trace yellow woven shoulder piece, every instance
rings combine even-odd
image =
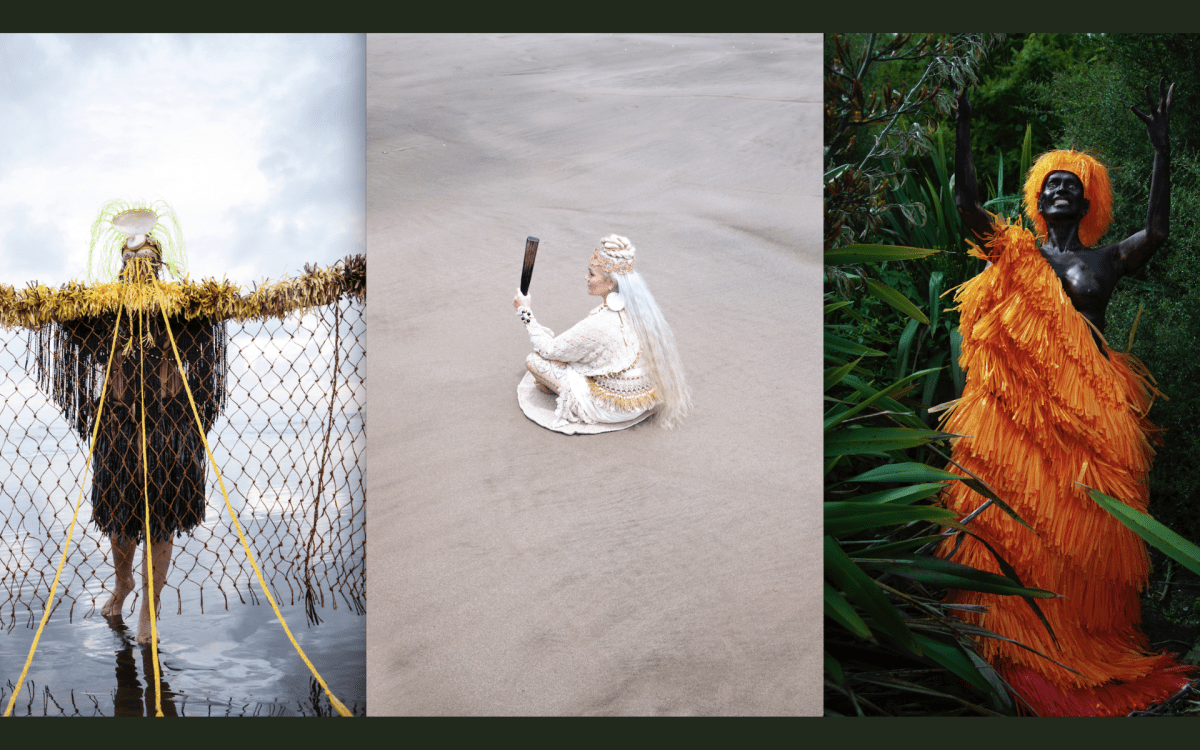
[[[244,295],[239,286],[226,280],[205,279],[194,283],[188,278],[175,282],[150,281],[135,283],[120,282],[87,284],[73,280],[56,290],[33,282],[20,291],[9,285],[0,284],[0,326],[7,328],[38,328],[50,322],[61,322],[87,316],[113,314],[122,307],[134,311],[158,311],[161,305],[169,315],[180,315],[187,319],[207,317],[219,320],[246,320],[284,317],[313,307],[330,304],[344,295],[365,302],[366,286],[366,256],[359,255],[346,258],[327,268],[305,266],[305,273],[297,278],[265,283]]]

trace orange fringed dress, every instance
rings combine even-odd
[[[1155,429],[1145,416],[1151,401],[1144,368],[1135,358],[1107,349],[1108,359],[1098,349],[1085,318],[1075,310],[1050,264],[1041,256],[1032,233],[1016,225],[998,224],[985,249],[992,266],[960,287],[955,297],[961,314],[962,364],[968,375],[961,401],[942,423],[945,430],[965,437],[955,440],[953,459],[989,484],[1037,533],[1030,532],[997,507],[988,508],[968,525],[1014,567],[1024,584],[1057,592],[1062,598],[1037,600],[1058,639],[1057,646],[1024,599],[965,591],[951,591],[948,602],[986,605],[987,613],[963,613],[965,619],[1026,645],[1077,671],[1077,675],[1027,650],[993,638],[980,639],[981,653],[1039,716],[1122,715],[1174,694],[1187,683],[1191,668],[1178,665],[1170,654],[1152,654],[1140,627],[1139,592],[1147,582],[1150,565],[1144,542],[1092,501],[1078,481],[1144,511],[1149,497],[1146,479],[1154,453],[1149,440]],[[951,559],[980,569],[1000,572],[989,550],[968,536]],[[942,495],[945,506],[965,516],[986,499],[956,481]],[[954,546],[950,539],[938,553],[946,557]]]

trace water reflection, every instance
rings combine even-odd
[[[165,614],[159,621],[159,656],[164,715],[195,716],[322,716],[335,714],[329,701],[294,650],[269,606],[245,606],[198,615]],[[135,643],[136,617],[126,622],[96,616],[72,623],[53,617],[48,623],[13,715],[42,716],[154,715],[154,667],[151,650]],[[356,715],[365,715],[365,618],[345,609],[322,609],[322,626],[305,628],[303,604],[280,607],[299,642],[336,695]],[[6,682],[0,686],[0,705],[6,706],[33,638],[34,629],[17,628],[0,634],[0,661]]]
[[[123,644],[116,652],[116,687],[113,694],[113,716],[156,716],[156,692],[151,681],[155,672],[153,648],[146,646],[136,646],[132,634],[119,616],[107,623]],[[159,673],[162,677],[160,681],[161,705],[163,716],[179,716],[175,703],[175,695],[171,690],[160,664]],[[138,662],[134,655],[135,651],[139,652],[142,667],[141,674],[145,676],[145,681],[139,679]]]

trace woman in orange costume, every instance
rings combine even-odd
[[[986,481],[1035,531],[1029,530],[995,507],[976,517],[969,527],[1013,566],[1024,584],[1057,592],[1062,598],[1039,601],[1054,639],[1022,598],[953,591],[948,602],[986,605],[987,613],[964,613],[965,618],[1049,656],[1054,662],[1005,641],[983,638],[979,648],[1027,708],[1042,716],[1122,715],[1172,695],[1188,682],[1190,668],[1178,665],[1170,654],[1152,654],[1140,627],[1139,592],[1147,582],[1150,564],[1143,542],[1088,497],[1084,484],[1144,511],[1148,500],[1146,479],[1153,454],[1149,439],[1155,430],[1146,417],[1151,399],[1140,362],[1109,347],[1103,337],[1106,307],[1119,278],[1139,270],[1167,239],[1169,214],[1168,120],[1174,91],[1161,82],[1158,103],[1146,89],[1150,112],[1132,111],[1146,123],[1155,154],[1146,228],[1119,242],[1091,248],[1111,223],[1112,193],[1105,168],[1088,154],[1059,150],[1042,155],[1030,170],[1024,189],[1024,209],[1038,233],[999,221],[979,205],[970,144],[970,104],[965,90],[958,100],[955,201],[964,223],[984,246],[971,252],[989,261],[988,268],[957,291],[963,339],[961,363],[968,374],[963,396],[942,427],[958,435],[953,461]],[[999,572],[991,552],[968,536],[956,550],[951,539],[939,553],[977,568]],[[942,494],[945,505],[965,516],[986,500],[956,481]]]

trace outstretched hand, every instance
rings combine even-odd
[[[1168,89],[1165,79],[1161,77],[1158,103],[1156,105],[1149,86],[1144,87],[1150,111],[1146,113],[1134,106],[1130,107],[1133,113],[1147,125],[1149,137],[1152,144],[1156,149],[1166,149],[1169,143],[1169,114],[1173,103],[1174,83]]]
[[[513,301],[513,305],[514,309],[518,309],[523,306],[531,309],[530,296],[526,295],[522,295],[519,290]]]

